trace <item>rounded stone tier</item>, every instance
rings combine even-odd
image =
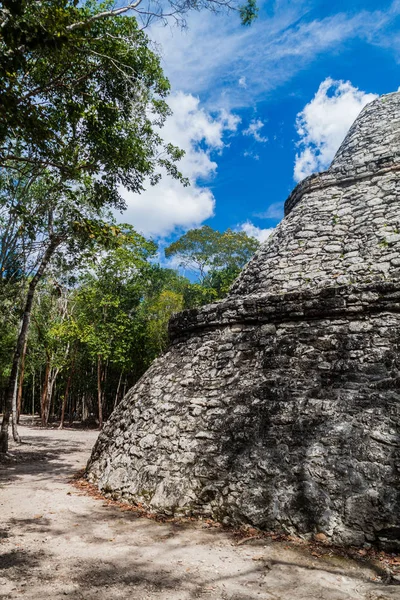
[[[286,217],[243,270],[231,289],[230,295],[238,296],[282,292],[294,290],[321,287],[335,283],[339,285],[399,279],[400,267],[400,214],[398,200],[400,193],[400,93],[395,93],[380,98],[366,106],[350,130],[328,171],[308,178],[297,186],[286,202]]]
[[[400,549],[400,202],[397,155],[399,144],[396,120],[400,114],[400,94],[381,97],[363,110],[327,172],[307,179],[288,197],[286,218],[243,271],[224,301],[176,315],[170,322],[171,343],[166,353],[158,358],[113,413],[100,434],[88,465],[88,475],[103,491],[162,513],[212,517],[229,524],[248,523],[271,530],[307,533],[323,532],[335,542],[358,544],[377,542],[386,548]]]
[[[400,121],[399,92],[385,95],[370,103],[364,108],[350,129],[344,141],[337,152],[328,171],[338,177],[363,175],[377,171],[394,163],[400,163],[400,147],[399,143],[400,133]]]

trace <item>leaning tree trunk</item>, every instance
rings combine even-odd
[[[20,360],[28,333],[34,296],[38,284],[55,250],[61,242],[61,238],[58,236],[52,239],[43,256],[42,260],[36,273],[29,284],[28,292],[21,324],[21,327],[14,353],[5,401],[4,413],[0,433],[0,453],[4,454],[8,452],[8,433],[13,397],[17,379]]]

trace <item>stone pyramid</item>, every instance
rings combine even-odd
[[[170,324],[170,346],[128,394],[109,419],[99,437],[88,465],[89,476],[102,490],[160,513],[211,517],[228,524],[248,523],[265,529],[304,533],[323,532],[335,542],[359,544],[378,541],[387,547],[400,546],[400,96],[399,92],[381,97],[362,110],[327,171],[301,181],[286,201],[285,218],[244,269],[224,301],[175,315]]]

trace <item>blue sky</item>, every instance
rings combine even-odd
[[[365,104],[377,95],[396,91],[400,85],[400,1],[354,1],[334,0],[330,2],[314,0],[277,0],[262,2],[258,20],[249,28],[242,28],[236,14],[220,15],[203,12],[189,14],[185,31],[173,26],[153,25],[148,34],[161,52],[164,69],[172,84],[170,104],[174,113],[163,130],[164,137],[187,151],[180,168],[192,181],[190,188],[183,188],[165,176],[160,185],[150,189],[140,196],[124,193],[129,208],[121,219],[130,222],[140,231],[165,243],[177,237],[188,229],[206,223],[217,229],[243,229],[263,240],[280,220],[284,201],[298,180],[310,173],[327,167],[352,122]]]

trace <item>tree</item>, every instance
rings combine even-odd
[[[149,363],[164,351],[168,342],[168,324],[172,315],[181,311],[184,307],[184,299],[183,295],[171,290],[163,290],[160,294],[145,304],[144,309],[146,316],[146,328],[145,332],[147,349],[147,354],[151,357]]]
[[[133,191],[140,191],[147,176],[154,184],[159,178],[159,168],[164,167],[171,175],[180,176],[174,163],[183,154],[170,144],[164,144],[158,132],[170,110],[164,100],[169,91],[169,84],[162,72],[158,56],[150,49],[147,35],[139,29],[136,19],[125,16],[96,19],[111,3],[89,2],[80,7],[70,0],[40,0],[35,2],[17,0],[3,3],[1,14],[2,36],[0,40],[0,101],[3,107],[0,117],[0,163],[4,168],[20,170],[22,164],[53,169],[68,179],[79,179],[85,174],[95,177],[99,200],[111,196],[123,206],[118,190],[120,183]],[[79,27],[70,29],[76,23],[80,23]]]
[[[31,274],[26,267],[24,272],[27,289],[18,337],[10,372],[9,385],[5,399],[5,406],[0,439],[1,444],[0,448],[6,448],[8,444],[8,426],[16,388],[21,356],[23,356],[29,328],[33,303],[37,287],[49,266],[58,258],[65,264],[69,262],[71,267],[75,266],[77,258],[81,259],[84,252],[89,252],[96,248],[117,247],[135,235],[128,226],[123,230],[109,222],[104,221],[104,208],[97,206],[96,186],[91,179],[86,179],[79,187],[76,183],[68,185],[65,181],[59,182],[58,177],[49,172],[45,177],[35,180],[29,188],[29,193],[24,194],[17,214],[20,220],[19,228],[23,231],[29,223],[28,238],[34,241],[34,257]],[[30,216],[32,207],[35,207],[35,216],[34,227]],[[14,420],[14,438],[16,429]]]
[[[202,288],[210,288],[216,290],[216,297],[221,297],[226,294],[230,285],[260,245],[257,240],[248,236],[243,232],[235,232],[229,229],[222,233],[206,225],[198,229],[190,230],[165,249],[166,258],[176,257],[180,260],[180,265],[193,271],[197,274]]]
[[[223,298],[227,295],[232,284],[239,275],[242,269],[238,264],[234,266],[225,266],[219,269],[213,269],[208,273],[204,280],[203,285],[204,288],[213,292],[215,296],[214,300]]]
[[[35,342],[36,350],[40,348],[45,364],[45,368],[41,399],[41,419],[43,427],[48,424],[56,381],[61,371],[68,366],[71,343],[69,337],[65,333],[65,323],[68,319],[70,306],[68,289],[59,285],[57,281],[48,278],[44,283],[36,296],[36,304],[34,308],[33,319],[36,336]]]
[[[152,361],[164,351],[168,343],[168,321],[175,312],[214,301],[225,294],[235,272],[226,264],[207,273],[203,283],[193,283],[171,270],[154,263],[156,248],[154,243],[145,239],[128,226],[122,227],[123,234],[112,236],[110,224],[106,229],[115,242],[106,248],[103,241],[101,253],[96,241],[101,232],[93,233],[93,223],[84,222],[88,239],[94,241],[93,245],[68,251],[66,244],[59,256],[55,255],[47,273],[39,283],[32,309],[32,326],[28,343],[26,373],[23,404],[31,410],[34,393],[37,400],[41,399],[41,413],[45,424],[50,413],[61,416],[60,427],[64,422],[65,414],[79,414],[84,421],[96,414],[99,423],[108,416],[124,394],[126,388],[138,380]],[[0,366],[0,373],[9,373],[10,361],[5,353]],[[2,331],[2,341],[12,340],[17,323],[16,319],[10,332]],[[19,388],[22,392],[22,361]],[[222,245],[218,264],[224,254]]]
[[[2,3],[3,35],[0,41],[3,53],[0,62],[0,99],[4,104],[3,119],[0,123],[0,163],[3,188],[17,182],[18,196],[11,223],[19,219],[20,225],[12,231],[14,246],[9,241],[10,222],[5,224],[2,239],[9,247],[5,257],[11,256],[23,238],[40,248],[30,253],[35,259],[11,369],[0,439],[0,452],[6,452],[8,447],[8,423],[17,379],[20,358],[24,351],[35,290],[58,249],[63,245],[82,245],[82,240],[97,237],[99,241],[118,231],[95,221],[106,207],[123,208],[118,186],[123,185],[136,192],[142,191],[145,177],[155,184],[161,175],[156,170],[162,167],[171,175],[183,180],[175,165],[182,153],[170,144],[164,144],[154,127],[162,124],[169,111],[164,99],[170,87],[162,72],[158,57],[149,49],[147,37],[139,30],[135,19],[119,16],[112,19],[90,20],[102,7],[93,2],[78,8],[74,2],[51,1],[27,2]],[[67,29],[80,15],[89,20],[88,28]],[[60,26],[70,33],[63,39]],[[54,46],[49,54],[49,39]]]
[[[170,111],[165,101],[170,86],[162,72],[159,58],[150,48],[148,38],[134,17],[128,16],[131,11],[148,19],[168,16],[158,5],[148,4],[145,9],[140,1],[117,8],[109,1],[101,3],[91,0],[82,5],[76,0],[3,0],[0,4],[0,100],[2,107],[0,118],[0,186],[18,181],[17,217],[22,225],[14,230],[16,246],[25,248],[20,240],[28,240],[31,248],[23,255],[34,258],[30,276],[22,270],[28,289],[10,373],[0,437],[0,453],[8,450],[8,425],[21,356],[24,352],[36,287],[62,247],[71,253],[93,238],[106,243],[120,231],[100,219],[106,208],[125,208],[119,188],[123,186],[135,192],[142,191],[146,182],[157,183],[163,170],[186,185],[187,181],[178,170],[176,164],[184,153],[171,144],[163,142],[159,130]],[[191,0],[184,0],[181,4],[171,3],[171,15],[181,15],[191,8],[229,4],[211,0],[193,4]],[[248,24],[255,7],[250,2],[240,10],[243,23]],[[39,214],[33,225],[31,208],[40,196]],[[13,256],[14,249],[11,244],[7,256]],[[31,250],[36,244],[40,250]]]
[[[132,362],[133,346],[139,347],[144,331],[142,319],[138,317],[145,289],[148,285],[147,278],[150,271],[148,261],[156,252],[156,244],[146,240],[126,225],[125,230],[129,229],[130,235],[125,238],[125,243],[119,247],[108,252],[85,273],[75,296],[76,307],[72,325],[77,339],[88,351],[91,361],[96,362],[97,378],[99,427],[103,420],[104,389],[106,382],[108,364],[116,366],[123,375]],[[138,354],[143,357],[145,353],[142,351]]]
[[[21,155],[31,164],[43,164],[69,173],[85,171],[92,173],[103,171],[107,179],[101,183],[115,189],[113,180],[107,177],[110,165],[124,170],[125,185],[137,189],[144,174],[155,176],[154,166],[162,164],[173,171],[176,150],[167,144],[163,146],[164,154],[159,153],[161,140],[152,125],[162,123],[169,110],[164,100],[170,86],[162,73],[158,57],[150,49],[147,36],[137,22],[142,17],[146,25],[154,18],[181,18],[188,10],[206,8],[217,10],[225,6],[239,10],[243,24],[249,24],[256,14],[255,0],[248,0],[245,6],[237,6],[229,0],[183,0],[166,2],[165,7],[157,0],[137,0],[118,7],[111,1],[100,2],[89,0],[82,4],[75,0],[3,0],[0,4],[0,101],[2,108],[0,119],[0,162],[20,161]],[[76,153],[77,140],[85,145],[86,154]],[[136,116],[130,129],[125,120],[132,121],[132,112]],[[113,145],[105,143],[111,133]]]

